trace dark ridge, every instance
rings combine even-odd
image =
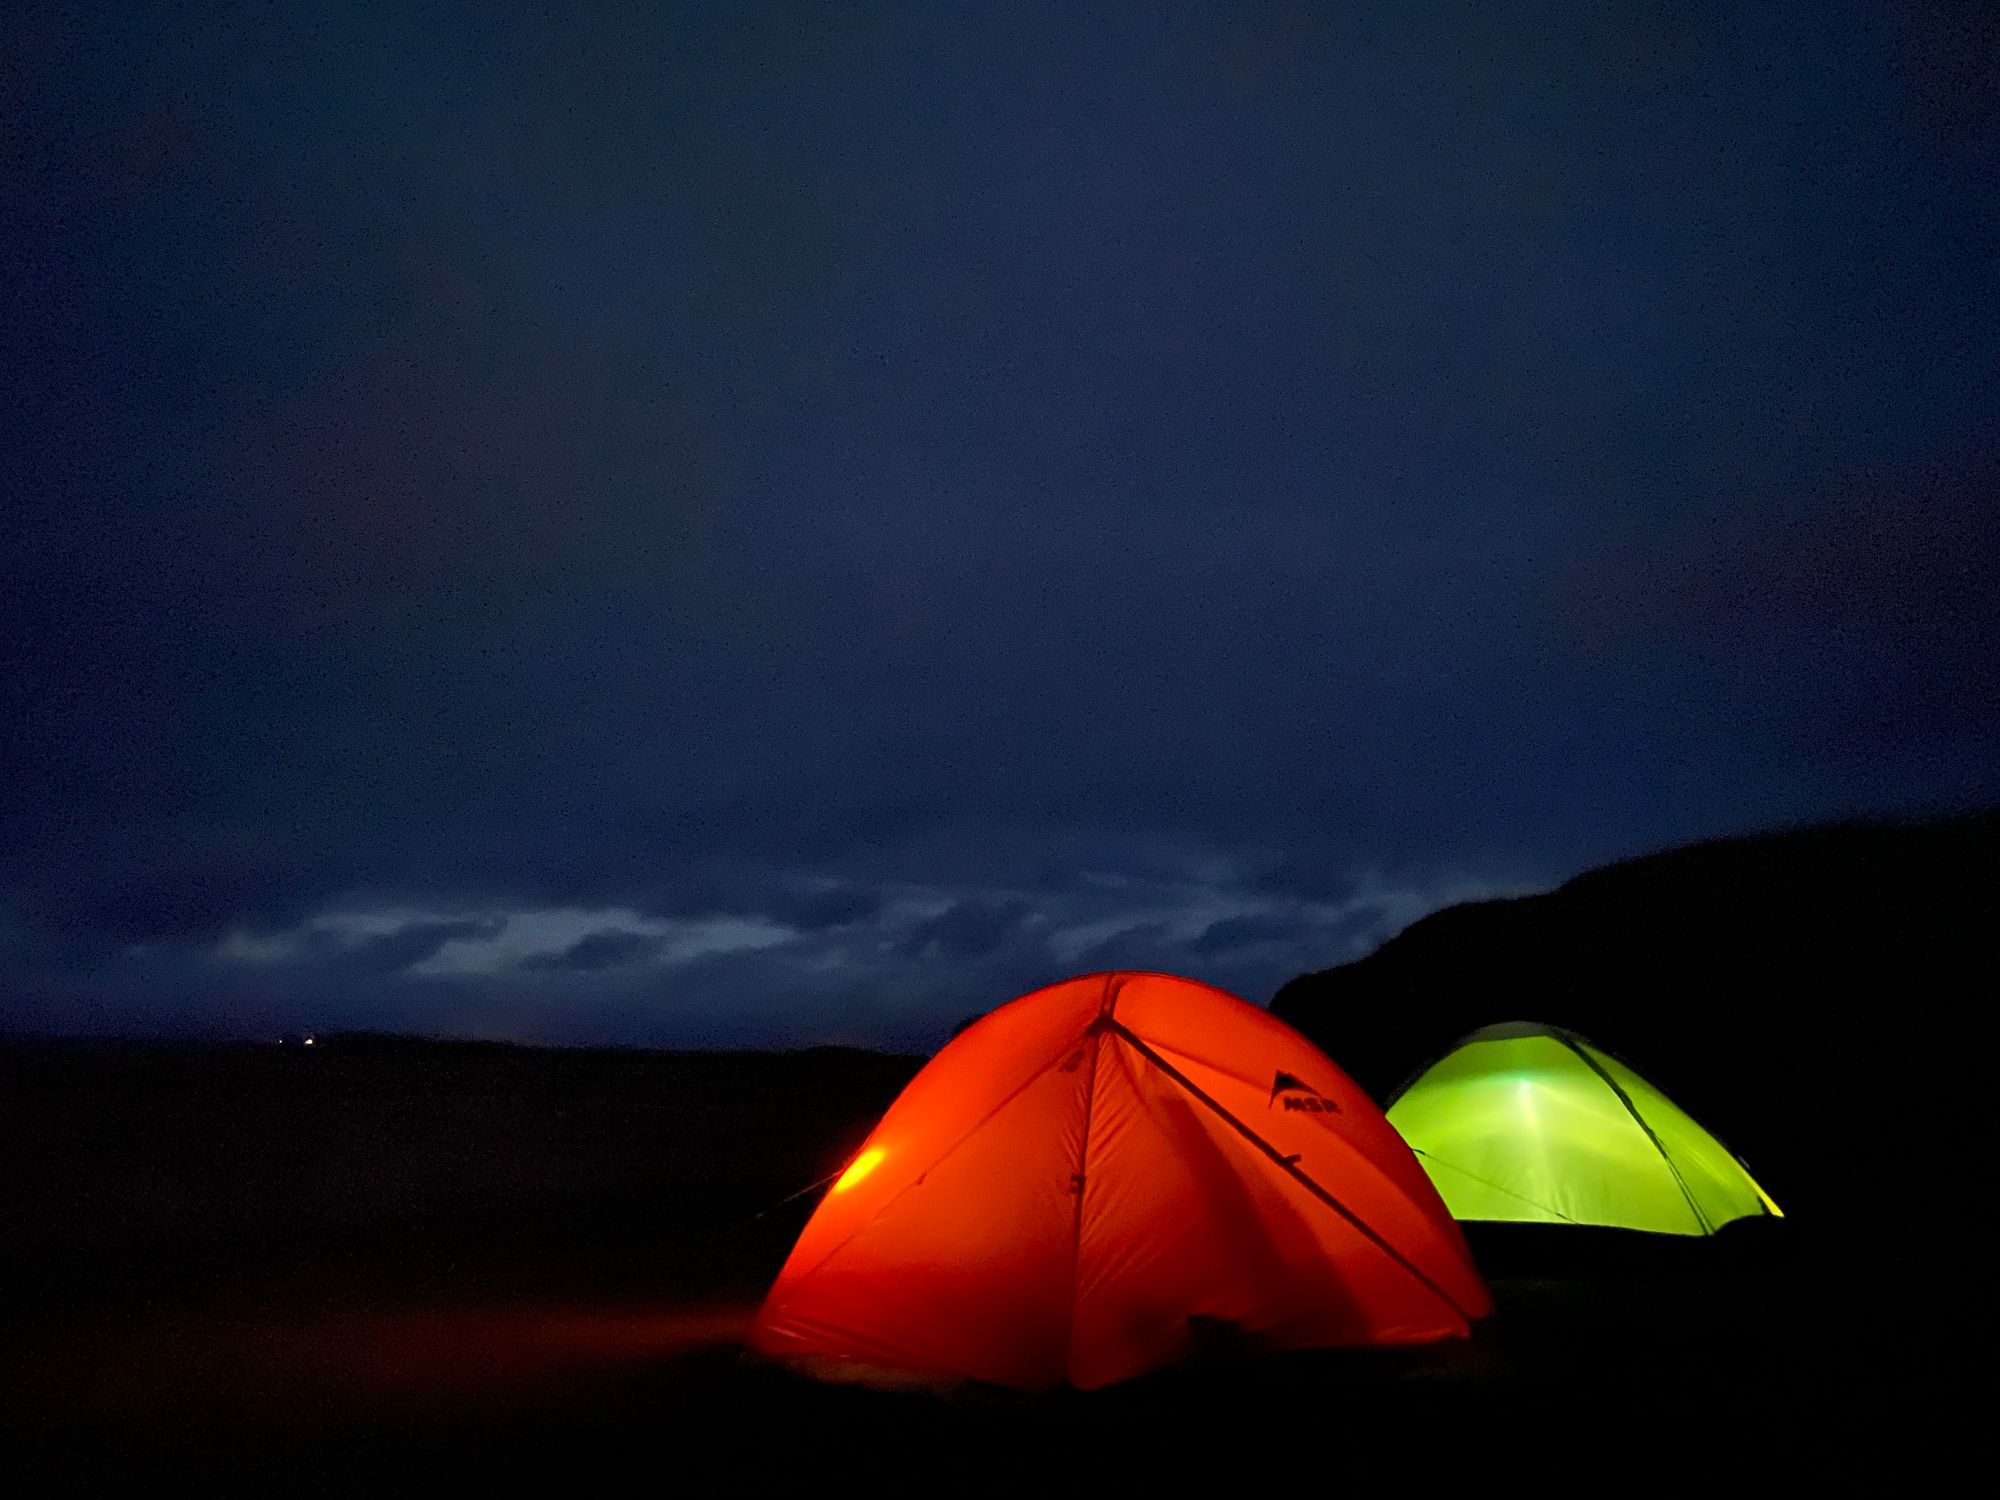
[[[1913,1209],[1929,1224],[1966,1217],[1963,1151],[1988,1133],[1972,1116],[1983,1099],[1984,1039],[2000,981],[2000,809],[1926,823],[1828,825],[1698,844],[1595,869],[1544,895],[1456,906],[1421,920],[1363,960],[1292,979],[1273,997],[1272,1010],[1307,1034],[1380,1100],[1469,1031],[1496,1021],[1535,1020],[1571,1028],[1624,1058],[1732,1145],[1791,1214],[1892,1245]]]

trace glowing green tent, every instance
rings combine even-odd
[[[1709,1234],[1739,1217],[1781,1213],[1741,1164],[1718,1140],[1630,1068],[1569,1031],[1528,1022],[1494,1025],[1475,1032],[1409,1084],[1386,1112],[1423,1164],[1451,1212],[1459,1219],[1600,1225],[1685,1235]]]

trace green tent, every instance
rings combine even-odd
[[[1709,1234],[1739,1217],[1781,1213],[1737,1159],[1711,1134],[1630,1068],[1567,1030],[1517,1021],[1478,1030],[1406,1086],[1386,1112],[1425,1167],[1450,1211],[1459,1219],[1598,1225],[1686,1235]]]

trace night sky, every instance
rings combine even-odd
[[[1991,4],[1182,6],[411,6],[12,6],[0,82],[0,1027],[49,1032],[251,1036],[339,1025],[566,1042],[933,1045],[960,1019],[1041,982],[1112,965],[1183,971],[1262,1001],[1290,974],[1355,957],[1441,903],[1545,887],[1609,857],[1812,818],[1945,811],[2000,799],[2000,23]]]

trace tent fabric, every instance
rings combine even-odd
[[[1069,980],[1003,1005],[947,1044],[899,1096],[813,1214],[760,1311],[751,1340],[761,1352],[952,1374],[1026,1389],[1104,1386],[1180,1359],[1207,1325],[1224,1325],[1264,1347],[1392,1345],[1460,1336],[1492,1306],[1458,1229],[1411,1153],[1356,1084],[1283,1022],[1215,988],[1166,975],[1120,972]]]
[[[1780,1212],[1740,1162],[1710,1133],[1628,1066],[1568,1030],[1514,1021],[1475,1032],[1405,1087],[1388,1107],[1387,1117],[1413,1149],[1454,1215],[1462,1220],[1583,1224],[1683,1235],[1706,1235],[1739,1218]]]

